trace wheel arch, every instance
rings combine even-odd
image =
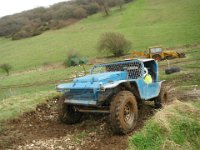
[[[135,89],[139,92],[138,86],[136,81],[129,81],[125,80],[127,81],[121,81],[117,83],[113,84],[109,86],[105,86],[104,88],[106,89],[113,88],[121,88],[123,90],[131,91],[131,92]]]
[[[124,90],[129,91],[135,96],[138,103],[141,102],[141,93],[139,92],[139,88],[137,84],[137,82],[133,81],[131,82],[124,82],[119,84],[117,88],[121,90]]]
[[[166,81],[167,80],[163,80],[159,82],[159,94],[162,86]]]

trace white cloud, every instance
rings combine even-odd
[[[23,11],[42,6],[46,6],[46,7],[55,3],[61,2],[64,1],[68,1],[66,0],[6,0],[2,0],[0,3],[0,17],[7,15],[9,15]]]

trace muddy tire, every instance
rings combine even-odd
[[[155,98],[154,103],[156,109],[162,108],[168,101],[168,93],[166,89],[162,86],[160,90],[160,92],[157,98]]]
[[[117,95],[113,97],[110,107],[110,117],[111,127],[114,133],[121,134],[125,134],[133,130],[137,122],[138,114],[137,102],[135,97],[131,92],[127,91],[120,91]]]
[[[73,124],[77,123],[81,120],[82,114],[83,113],[77,112],[76,112],[73,106],[68,104],[64,103],[65,98],[63,97],[59,99],[58,104],[58,112],[60,121],[67,124]]]

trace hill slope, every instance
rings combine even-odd
[[[183,1],[176,0],[172,1],[164,0],[151,1],[147,0],[136,0],[136,1],[125,6],[123,11],[119,11],[114,9],[109,17],[102,17],[102,14],[93,15],[85,19],[74,25],[60,30],[47,32],[45,34],[35,37],[17,41],[11,41],[8,39],[0,39],[0,64],[5,63],[9,63],[13,66],[14,70],[22,70],[40,65],[44,63],[51,63],[60,62],[64,60],[66,56],[66,52],[72,49],[75,49],[83,55],[91,57],[95,57],[99,56],[96,50],[96,44],[100,35],[107,31],[121,32],[129,39],[133,42],[132,48],[142,50],[149,46],[160,44],[164,46],[175,46],[200,43],[200,35],[199,31],[200,27],[200,0],[181,0]]]

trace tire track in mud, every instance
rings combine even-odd
[[[60,149],[93,150],[91,149],[106,150],[122,150],[128,148],[128,137],[143,126],[145,121],[146,120],[153,115],[155,111],[151,105],[145,104],[139,111],[139,118],[138,123],[134,131],[128,135],[114,135],[110,128],[109,119],[109,115],[95,114],[85,114],[81,123],[73,125],[68,125],[61,123],[58,119],[58,114],[56,110],[57,104],[57,98],[47,102],[43,104],[38,105],[35,110],[25,113],[17,119],[7,121],[4,125],[5,129],[0,135],[0,149],[16,149],[20,150],[33,149],[48,149],[46,150]]]

